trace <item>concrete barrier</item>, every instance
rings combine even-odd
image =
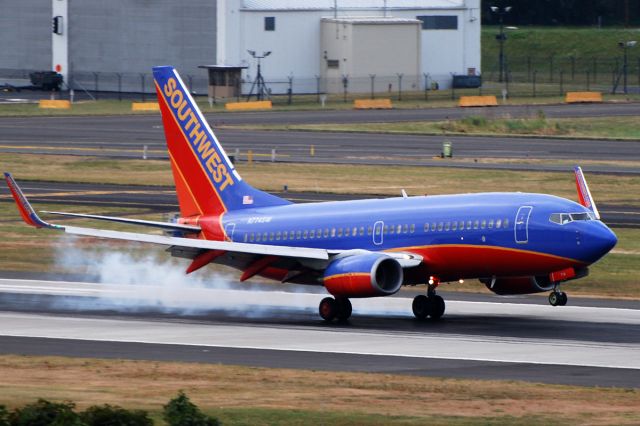
[[[39,108],[48,109],[71,109],[71,102],[68,100],[39,100]]]
[[[131,109],[133,111],[152,111],[150,112],[160,111],[159,103],[157,102],[132,102]]]
[[[257,110],[261,110],[272,109],[272,101],[253,101],[251,102],[243,102],[225,103],[225,109],[232,111]]]
[[[459,100],[459,107],[475,107],[496,106],[498,105],[496,96],[461,96]]]
[[[391,109],[393,108],[391,100],[392,99],[385,98],[381,99],[358,99],[354,100],[354,109]]]
[[[603,102],[602,92],[566,92],[565,103],[599,103]]]

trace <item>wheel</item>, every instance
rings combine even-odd
[[[330,297],[326,297],[320,302],[319,307],[319,314],[325,321],[329,322],[335,319],[338,314],[338,306],[335,299]]]
[[[559,293],[554,291],[555,292],[550,293],[548,300],[551,306],[558,306],[560,301],[560,298]]]
[[[414,314],[417,319],[424,319],[428,316],[429,312],[429,299],[424,295],[418,295],[413,299],[412,308]]]
[[[567,304],[568,298],[566,293],[564,292],[560,292],[559,295],[559,300],[560,298],[558,305],[560,306],[564,306]]]
[[[430,318],[434,320],[441,318],[445,311],[445,304],[444,300],[441,296],[437,295],[432,295],[434,296],[429,297],[430,301],[430,305],[429,314]]]
[[[345,321],[349,319],[352,313],[352,304],[348,298],[337,298],[336,301],[337,313],[337,317],[339,321]]]

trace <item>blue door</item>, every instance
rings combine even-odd
[[[523,206],[519,208],[516,216],[515,225],[515,239],[516,243],[520,244],[524,244],[528,243],[528,226],[530,215],[532,211],[532,206]]]

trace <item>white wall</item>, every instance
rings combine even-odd
[[[331,11],[307,10],[256,10],[240,9],[242,0],[218,0],[218,13],[219,31],[216,63],[230,65],[249,65],[242,76],[251,81],[256,74],[256,61],[251,58],[247,50],[254,50],[259,54],[265,51],[272,51],[271,55],[263,61],[263,75],[266,81],[278,81],[282,83],[270,84],[274,93],[285,93],[287,86],[287,76],[294,75],[294,92],[314,92],[316,88],[316,76],[320,75],[322,54],[320,50],[320,22],[323,17],[333,18]],[[467,74],[467,68],[474,67],[480,72],[480,0],[466,0],[466,9],[434,10],[388,10],[387,17],[416,19],[419,15],[458,15],[458,30],[421,30],[421,72],[426,73],[443,88],[449,87],[452,79],[452,74]],[[348,16],[383,16],[383,10],[349,10]],[[264,19],[268,15],[276,18],[275,31],[264,31]],[[342,12],[338,17],[344,17],[348,13]],[[224,25],[219,24],[221,19],[225,20]],[[424,77],[419,84],[424,85]]]

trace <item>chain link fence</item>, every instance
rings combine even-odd
[[[265,81],[266,91],[274,104],[351,102],[355,99],[389,98],[395,101],[421,101],[454,100],[463,95],[494,95],[499,98],[506,96],[511,98],[563,96],[567,91],[596,91],[613,94],[631,93],[640,95],[640,57],[589,58],[567,57],[541,57],[524,56],[505,58],[503,78],[500,82],[499,63],[485,63],[481,87],[460,89],[452,87],[453,75],[407,75],[399,73],[388,75],[369,74],[357,77],[345,75],[328,78],[317,76],[302,78],[291,75],[283,79]],[[155,100],[155,90],[152,73],[74,72],[63,85],[59,98],[69,98],[71,88],[77,98],[83,97],[97,99]],[[7,90],[26,90],[31,86],[30,75],[34,70],[0,69],[0,86]],[[208,96],[208,76],[204,73],[181,75],[194,96]],[[248,100],[250,96],[255,99],[256,88],[252,79],[245,79],[240,82],[242,97],[211,99],[213,103]]]

